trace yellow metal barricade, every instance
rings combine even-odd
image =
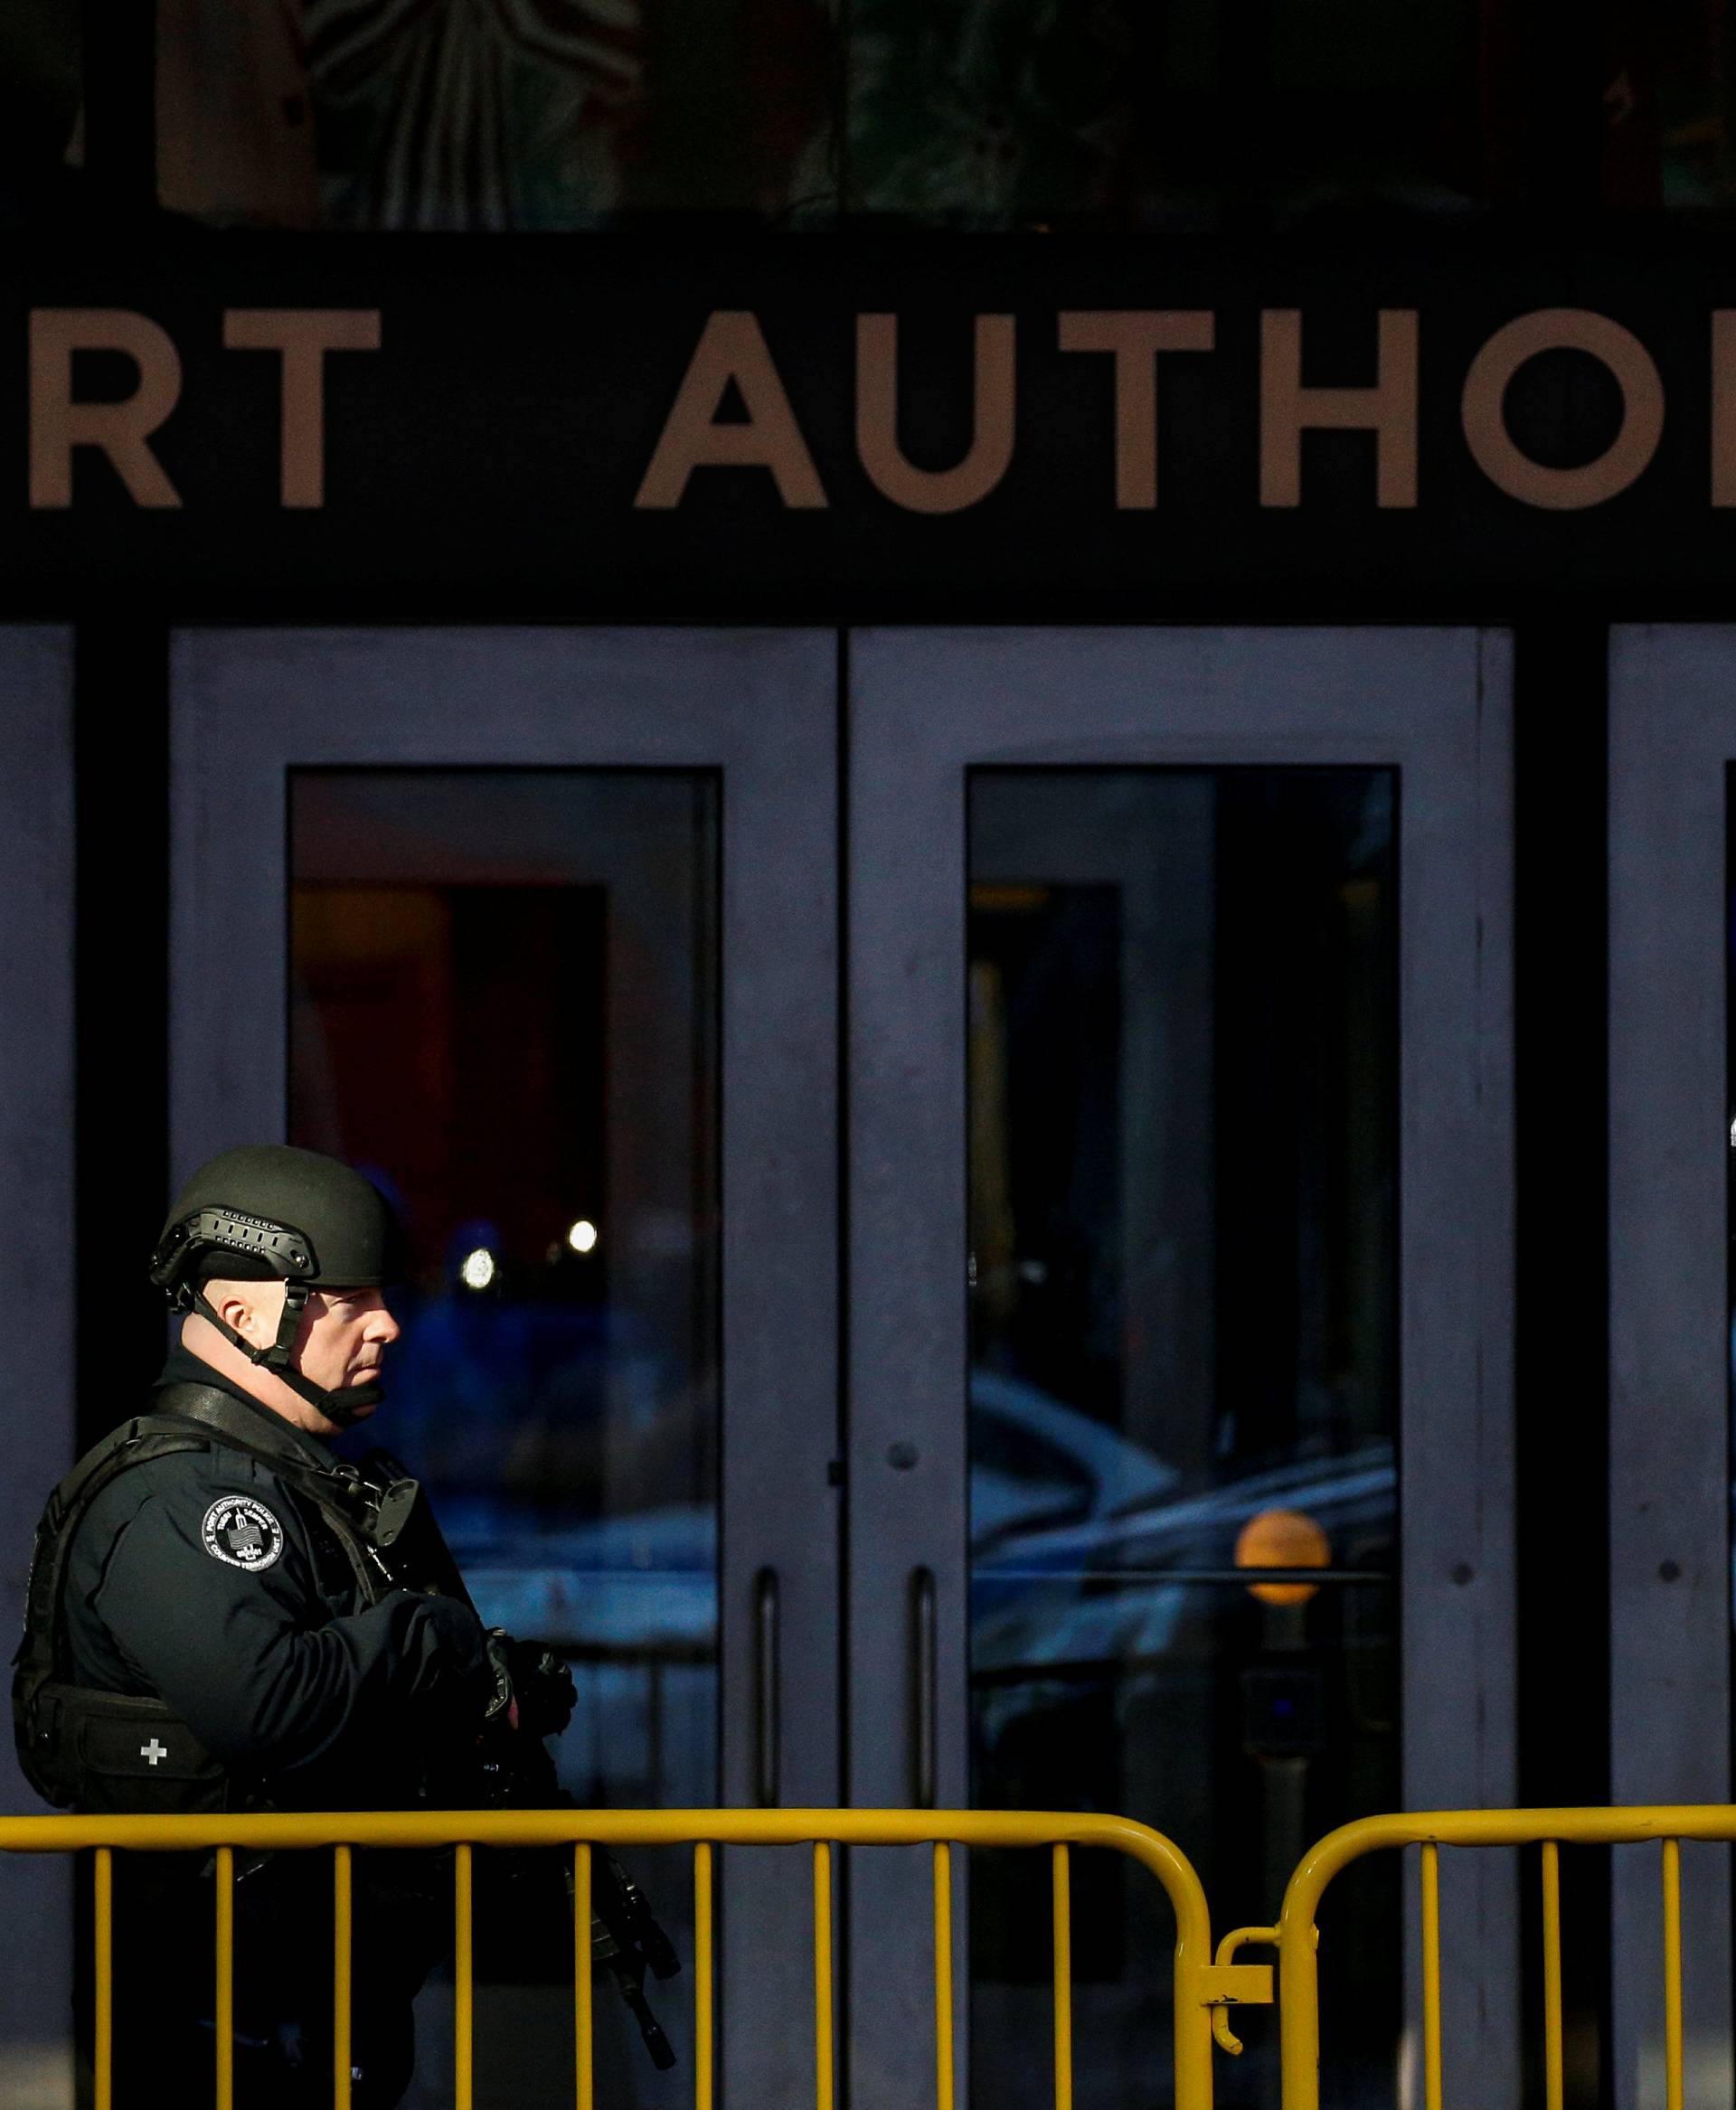
[[[815,2099],[817,2110],[834,2110],[833,1851],[837,1845],[932,1847],[936,2110],[954,2110],[952,1848],[1049,1848],[1052,1860],[1053,1929],[1053,2089],[1056,2110],[1072,2110],[1070,1854],[1076,1847],[1115,1851],[1139,1863],[1163,1885],[1175,1917],[1174,2062],[1175,2110],[1212,2110],[1212,2039],[1227,2005],[1271,1999],[1272,1969],[1230,1961],[1244,1929],[1212,1960],[1207,1903],[1196,1871],[1169,1839],[1130,1820],[1096,1814],[946,1811],[780,1810],[567,1811],[288,1815],[0,1818],[0,1851],[73,1852],[95,1848],[95,2110],[112,2110],[113,1921],[112,1859],[115,1851],[215,1851],[217,2110],[233,2110],[233,1861],[235,1851],[334,1851],[334,2110],[348,2110],[350,2088],[353,1852],[355,1848],[455,1849],[455,2110],[472,2110],[474,2062],[473,1850],[567,1846],[574,1852],[574,2010],[577,2110],[592,2110],[591,1849],[689,1845],[694,1856],[694,2110],[713,2110],[715,2011],[712,1859],[714,1847],[811,1844],[813,1853]]]
[[[0,1851],[94,1852],[95,2110],[113,2110],[114,1852],[215,1851],[215,2093],[218,2110],[233,2110],[234,1850],[332,1851],[334,1868],[334,2109],[350,2110],[353,1854],[354,1848],[455,1849],[454,2009],[455,2110],[472,2110],[474,2064],[473,1852],[476,1848],[569,1846],[574,1858],[574,2098],[579,2110],[594,2110],[590,1916],[593,1849],[684,1845],[693,1852],[694,2110],[715,2110],[714,1848],[809,1844],[812,1852],[814,2088],[816,2110],[835,2110],[834,1852],[837,1845],[931,1847],[936,2110],[954,2110],[953,1847],[1048,1848],[1052,1870],[1053,2098],[1057,2110],[1072,2108],[1071,1852],[1079,1847],[1115,1851],[1143,1865],[1161,1884],[1175,1914],[1174,2063],[1175,2110],[1212,2110],[1212,2043],[1239,2052],[1229,2010],[1273,1999],[1273,1969],[1235,1960],[1252,1943],[1276,1946],[1284,2110],[1319,2110],[1319,1907],[1326,1890],[1350,1863],[1384,1849],[1420,1849],[1422,2110],[1443,2110],[1452,2051],[1442,2037],[1439,1854],[1444,1848],[1540,1847],[1544,2110],[1562,2110],[1561,1846],[1658,1842],[1666,2110],[1684,2110],[1680,1842],[1736,1842],[1736,1808],[1720,1805],[1424,1813],[1371,1817],[1335,1830],[1310,1851],[1289,1881],[1278,1926],[1235,1928],[1212,1952],[1208,1906],[1196,1871],[1169,1839],[1128,1819],[1076,1813],[815,1810],[403,1813],[227,1817],[0,1818]]]
[[[1416,1845],[1420,1849],[1423,2110],[1442,2110],[1449,2049],[1442,2041],[1439,1857],[1441,1848],[1540,1847],[1545,2110],[1561,2110],[1563,2096],[1560,1849],[1562,1844],[1604,1846],[1656,1842],[1660,1845],[1658,1901],[1663,1930],[1663,1994],[1666,2110],[1682,2110],[1684,2093],[1680,1842],[1736,1841],[1736,1807],[1661,1805],[1410,1813],[1363,1819],[1328,1834],[1302,1861],[1288,1885],[1277,1929],[1246,1929],[1224,1941],[1274,1940],[1278,1951],[1278,2003],[1285,2110],[1319,2110],[1320,2083],[1318,1909],[1324,1893],[1344,1868],[1372,1852]]]

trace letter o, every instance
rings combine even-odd
[[[1597,312],[1574,308],[1547,308],[1518,317],[1495,332],[1479,350],[1467,372],[1462,398],[1462,421],[1467,441],[1480,469],[1497,487],[1526,504],[1551,510],[1578,510],[1601,504],[1628,488],[1650,464],[1659,444],[1665,415],[1665,392],[1659,373],[1648,353],[1631,331]],[[1561,349],[1580,350],[1597,359],[1615,378],[1623,397],[1622,425],[1610,447],[1592,462],[1564,469],[1538,463],[1514,445],[1505,421],[1505,393],[1518,370],[1539,353]]]

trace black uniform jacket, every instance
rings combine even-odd
[[[124,1472],[99,1495],[80,1522],[69,1554],[64,1602],[70,1675],[79,1683],[163,1700],[213,1755],[286,1808],[393,1807],[413,1802],[428,1768],[458,1760],[474,1741],[495,1684],[476,1615],[461,1600],[397,1587],[371,1605],[342,1546],[311,1500],[291,1490],[268,1463],[213,1440],[208,1448],[157,1457]],[[287,1431],[317,1466],[331,1464],[326,1446],[251,1400],[186,1350],[172,1353],[162,1382],[212,1385],[244,1401],[279,1443]]]

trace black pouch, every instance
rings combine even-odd
[[[232,1806],[230,1773],[160,1700],[50,1681],[42,1687],[37,1706],[42,1728],[50,1734],[72,1791],[68,1799],[90,1813],[217,1813]]]

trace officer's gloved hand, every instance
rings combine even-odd
[[[519,1698],[521,1728],[534,1737],[560,1736],[567,1728],[576,1705],[576,1687],[571,1668],[559,1655],[541,1644],[514,1642],[510,1653],[515,1691]]]
[[[490,1660],[505,1686],[508,1700],[489,1709],[489,1719],[515,1706],[515,1727],[533,1737],[541,1738],[563,1733],[576,1704],[576,1691],[571,1669],[558,1655],[540,1643],[518,1641],[502,1629],[490,1629],[488,1640]]]
[[[519,1725],[520,1715],[513,1675],[510,1651],[515,1645],[505,1629],[491,1628],[486,1631],[486,1655],[494,1678],[494,1689],[484,1712],[484,1724],[489,1729],[504,1724],[515,1729]]]

